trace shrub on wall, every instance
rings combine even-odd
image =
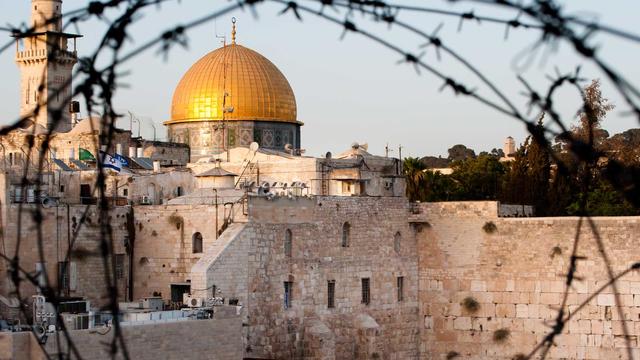
[[[478,301],[474,298],[470,296],[465,298],[464,298],[461,304],[465,310],[466,310],[471,313],[475,313],[480,309],[480,305]]]
[[[506,328],[502,328],[497,330],[493,333],[493,340],[498,343],[502,343],[507,341],[510,336],[510,330]]]
[[[446,359],[449,360],[455,359],[459,357],[461,355],[458,352],[454,351],[449,351],[446,356]]]
[[[485,223],[482,228],[487,234],[491,234],[497,231],[497,226],[491,221],[489,221]]]
[[[176,229],[180,229],[183,223],[183,218],[179,215],[177,213],[173,213],[168,219],[168,222],[176,226]]]

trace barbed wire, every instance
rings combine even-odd
[[[120,117],[114,106],[114,95],[120,87],[122,65],[144,53],[155,49],[166,58],[175,46],[186,47],[189,31],[233,11],[249,9],[254,15],[258,14],[258,6],[267,3],[279,5],[281,15],[292,15],[301,21],[307,16],[321,19],[342,30],[340,40],[348,34],[357,34],[401,57],[398,63],[412,65],[420,76],[423,71],[441,80],[440,90],[450,90],[453,95],[466,97],[524,124],[536,140],[551,151],[551,139],[561,136],[572,145],[570,149],[588,167],[603,154],[593,145],[570,135],[568,124],[557,109],[555,98],[560,89],[570,88],[582,99],[582,78],[579,68],[567,73],[556,72],[546,89],[537,90],[522,76],[515,76],[522,86],[527,102],[521,107],[470,59],[462,56],[439,35],[440,24],[431,32],[421,29],[421,25],[400,19],[403,14],[425,14],[458,20],[457,32],[461,34],[465,23],[504,25],[504,37],[508,38],[510,31],[537,31],[540,38],[530,49],[557,41],[564,41],[573,47],[574,52],[594,65],[616,90],[640,122],[640,91],[633,83],[601,58],[600,51],[589,42],[597,33],[639,44],[640,36],[624,30],[566,14],[554,0],[533,0],[528,2],[503,0],[459,0],[452,3],[473,3],[483,10],[458,11],[435,7],[403,5],[388,1],[346,0],[236,0],[204,15],[167,29],[138,46],[125,50],[126,42],[136,36],[130,29],[145,9],[178,0],[113,0],[90,2],[87,6],[67,12],[61,19],[49,19],[48,24],[67,19],[63,29],[75,28],[80,33],[80,24],[95,20],[107,23],[107,29],[92,54],[79,60],[78,68],[60,89],[70,87],[73,80],[82,80],[64,99],[63,104],[78,96],[82,98],[89,114],[101,114],[100,139],[107,142],[93,144],[97,148],[103,145],[110,149],[114,137],[116,120]],[[614,290],[617,312],[623,317],[616,281],[640,267],[638,262],[618,274],[613,273],[608,254],[595,224],[588,215],[584,201],[580,206],[583,215],[578,222],[566,278],[564,297],[551,330],[526,358],[546,357],[557,336],[561,335],[566,324],[578,311],[567,314],[564,310],[570,290],[578,280],[578,263],[586,258],[577,253],[585,220],[594,235],[599,255],[606,267],[608,282],[589,296],[577,309],[582,308],[610,285]],[[129,357],[120,325],[118,303],[119,296],[114,264],[114,241],[106,189],[106,179],[102,162],[98,160],[98,173],[94,187],[98,195],[98,216],[100,220],[100,237],[99,246],[110,310],[113,314],[114,337],[108,345],[111,356]],[[40,274],[32,274],[20,266],[21,235],[18,229],[14,256],[0,254],[8,269],[23,316],[28,316],[19,285],[25,281],[40,289],[52,303],[58,304],[61,298],[60,290],[51,286],[45,266]],[[46,134],[40,138],[33,127],[26,154],[26,164],[37,154],[36,173],[44,173],[51,137],[61,120],[63,108],[52,111],[53,121]],[[415,34],[420,40],[413,49],[403,48],[378,33],[361,26],[363,22],[386,24],[389,31],[396,28]],[[635,190],[616,180],[617,175],[629,169],[613,160],[608,178],[612,186],[636,206],[640,207]],[[28,125],[30,120],[41,111],[48,111],[44,91],[45,83],[41,83],[38,91],[43,101],[37,104],[33,113],[25,115],[0,131],[1,137]],[[470,72],[479,84],[472,84],[447,71],[440,61],[443,55],[451,58]],[[41,260],[45,259],[43,230],[41,226],[44,214],[38,206],[29,213],[37,225],[37,249]],[[0,26],[0,32],[9,33],[17,39],[31,36],[37,29],[23,26]],[[81,357],[58,313],[58,322],[63,327],[55,338],[60,344],[62,335],[69,345],[67,356]],[[74,246],[91,205],[87,205],[64,257],[68,262],[72,259]],[[534,130],[539,112],[547,113],[559,130],[546,126],[542,132]],[[21,187],[25,190],[34,169],[26,165],[22,171]],[[514,16],[500,17],[488,15],[494,7],[512,12]],[[441,66],[425,61],[424,55],[432,47]],[[623,324],[628,358],[632,358],[627,326]],[[17,229],[22,228],[23,203],[18,205]],[[554,159],[562,172],[570,172],[556,155]],[[10,49],[15,40],[0,47],[0,56]],[[96,64],[101,56],[109,57],[108,64],[101,67]],[[113,20],[108,20],[105,15],[109,10],[118,14]],[[484,89],[490,92],[496,99],[481,94]],[[584,179],[583,191],[589,188],[589,179]],[[356,12],[365,16],[359,20],[352,16]],[[57,48],[50,54],[53,59],[61,49]],[[43,286],[38,280],[41,275],[46,280]],[[7,235],[3,233],[3,246]]]

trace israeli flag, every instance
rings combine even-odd
[[[122,165],[121,161],[117,158],[112,156],[105,152],[101,151],[100,151],[102,158],[102,164],[104,168],[108,168],[113,170],[117,172],[121,172]]]
[[[129,167],[129,163],[127,159],[123,156],[119,154],[115,154],[114,157],[116,159],[120,162],[121,166],[128,167]]]

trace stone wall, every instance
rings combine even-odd
[[[123,327],[123,336],[130,359],[142,360],[175,359],[241,359],[243,351],[241,334],[242,322],[239,316],[229,314],[214,317],[210,320],[200,320],[182,321],[157,325],[132,325]],[[0,333],[0,359],[27,360],[37,360],[51,358],[58,358],[58,354],[67,355],[66,340],[60,342],[60,348],[54,336],[49,337],[43,349],[31,333]],[[103,359],[112,358],[109,345],[113,338],[115,330],[98,329],[69,331],[72,342],[83,359]],[[121,350],[113,359],[124,359]],[[77,359],[73,352],[70,359]]]
[[[225,206],[219,204],[217,213],[214,205],[170,205],[144,206],[134,206],[136,238],[134,249],[134,299],[150,296],[155,292],[161,293],[164,300],[170,300],[171,284],[188,284],[191,280],[191,269],[204,254],[208,253],[210,248],[215,246],[216,236],[216,224],[220,230],[224,226]],[[193,253],[192,243],[193,237],[197,231],[202,235],[203,243],[203,253]],[[216,213],[219,218],[216,222]]]
[[[267,200],[263,198],[252,198],[250,202],[249,222],[243,234],[251,240],[251,251],[249,255],[249,297],[244,305],[249,312],[248,356],[264,355],[277,358],[360,359],[377,358],[416,358],[418,353],[418,328],[415,320],[418,314],[416,245],[413,231],[407,222],[408,206],[404,198],[336,197],[315,197],[310,199],[300,198]],[[362,304],[362,278],[370,278],[370,304]],[[328,281],[335,281],[335,308],[328,308]],[[292,282],[291,304],[287,309],[284,305],[284,282]],[[287,230],[291,231],[292,244],[290,257],[286,255],[284,242]],[[350,224],[347,248],[342,246],[342,229],[345,222]],[[403,300],[398,300],[397,281],[398,276],[404,277]]]
[[[441,358],[458,354],[465,359],[510,359],[519,353],[527,354],[549,333],[565,293],[565,283],[573,244],[580,221],[576,218],[498,218],[496,203],[488,202],[423,203],[414,218],[421,217],[428,224],[418,235],[420,306],[421,358]],[[581,277],[568,292],[565,313],[572,316],[550,350],[549,359],[579,358],[598,359],[626,358],[625,339],[622,326],[627,325],[630,343],[634,357],[639,356],[638,339],[640,332],[640,274],[633,272],[618,281],[617,286],[621,307],[617,308],[612,288],[608,287],[583,307],[578,307],[609,279],[599,250],[595,233],[586,220],[582,224],[577,254],[586,258],[578,262],[576,277]],[[640,232],[640,218],[636,217],[593,218],[593,224],[602,241],[614,273],[619,273],[640,259],[637,236]],[[509,334],[504,341],[495,341],[496,330],[507,329],[499,334]],[[480,306],[474,311],[474,303],[466,298],[475,300]]]
[[[35,276],[37,263],[44,263],[49,284],[56,289],[58,285],[58,263],[64,261],[71,245],[70,274],[70,296],[83,296],[88,298],[93,306],[99,307],[106,304],[109,300],[104,272],[105,264],[101,254],[101,231],[99,215],[96,206],[60,206],[48,208],[33,204],[9,204],[2,206],[3,214],[3,250],[10,258],[17,254],[21,268]],[[125,247],[129,232],[126,223],[130,207],[117,207],[109,213],[111,226],[113,233],[113,253],[124,256],[122,277],[117,279],[119,300],[124,300],[128,287],[128,258]],[[12,299],[15,289],[5,266],[0,271],[1,285],[0,294]],[[37,288],[28,281],[22,281],[20,288],[21,297],[30,303],[30,296],[37,292]],[[40,247],[38,233],[39,229],[42,233],[42,242]],[[111,269],[111,258],[106,265]],[[45,274],[42,273],[43,284]],[[42,217],[36,222],[37,216]]]

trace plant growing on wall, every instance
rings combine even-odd
[[[497,231],[497,226],[491,221],[489,221],[485,223],[482,228],[487,234],[492,234]]]
[[[168,221],[171,224],[175,225],[178,230],[180,229],[184,221],[182,217],[176,213],[173,213],[173,214],[169,216]]]
[[[458,352],[454,351],[449,351],[446,356],[446,359],[449,360],[455,359],[459,357],[461,355]]]
[[[507,341],[510,336],[510,330],[506,328],[502,328],[497,330],[493,333],[493,340],[498,343],[503,343]]]
[[[480,305],[478,301],[474,298],[470,296],[465,298],[464,298],[461,304],[465,310],[471,313],[475,313],[480,309]]]

